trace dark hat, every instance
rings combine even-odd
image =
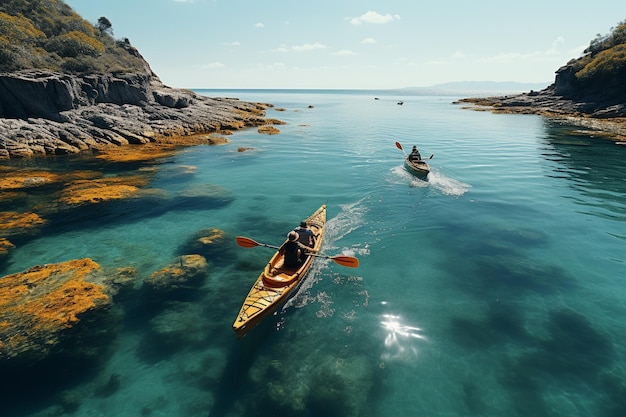
[[[307,227],[307,225],[306,221],[302,220],[304,221],[301,221],[300,226],[301,227]]]
[[[299,237],[298,233],[294,231],[290,231],[287,236],[289,241],[294,241],[298,239]]]

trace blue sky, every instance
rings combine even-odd
[[[550,84],[557,69],[580,54],[598,34],[605,35],[626,18],[626,1],[607,0],[597,3],[566,0],[531,0],[512,2],[489,0],[441,0],[424,2],[417,0],[315,0],[311,1],[285,0],[248,1],[237,0],[65,0],[75,11],[93,24],[102,15],[112,21],[115,38],[129,38],[165,84],[181,88],[344,88],[379,89],[428,86],[456,81],[511,81]]]

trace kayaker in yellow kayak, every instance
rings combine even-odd
[[[306,255],[311,248],[304,245],[298,241],[299,237],[298,233],[294,231],[290,231],[287,236],[288,240],[283,244],[279,250],[280,253],[284,255],[284,266],[287,268],[297,268],[303,263],[303,259],[305,259]]]

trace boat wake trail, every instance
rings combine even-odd
[[[330,256],[343,255],[352,256],[365,255],[369,254],[369,247],[366,243],[363,247],[356,246],[339,248],[336,243],[352,232],[360,228],[365,222],[364,217],[369,208],[363,203],[367,200],[367,196],[355,202],[340,206],[341,210],[338,215],[326,222],[323,243],[322,242],[321,254]],[[332,302],[325,293],[313,294],[311,289],[319,279],[322,270],[326,270],[329,264],[334,262],[328,259],[318,258],[312,265],[296,294],[284,305],[283,311],[293,305],[298,308],[302,307],[310,303],[318,302],[324,305],[330,305]]]
[[[460,196],[466,193],[472,186],[454,179],[447,177],[437,170],[432,170],[428,175],[427,179],[421,179],[408,172],[403,166],[397,166],[390,171],[403,182],[408,181],[411,187],[420,188],[424,188],[428,187],[445,195]]]
[[[451,178],[449,178],[437,171],[431,171],[428,177],[428,181],[431,187],[441,192],[446,195],[460,196],[466,193],[471,187],[471,185],[462,182]]]
[[[325,235],[323,245],[323,249],[327,250],[332,249],[336,249],[335,243],[360,227],[364,222],[364,218],[367,211],[367,207],[364,203],[367,198],[367,196],[351,204],[340,205],[341,212],[333,218],[327,221],[325,231]],[[347,255],[347,253],[342,254]]]

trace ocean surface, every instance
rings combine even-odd
[[[252,129],[233,133],[227,145],[187,147],[174,156],[147,164],[116,164],[70,157],[1,162],[16,167],[62,171],[87,168],[115,176],[151,171],[150,186],[171,198],[111,206],[105,214],[90,207],[18,246],[0,265],[0,277],[40,265],[87,257],[108,268],[133,267],[143,278],[173,262],[201,229],[218,228],[233,242],[226,252],[209,260],[209,276],[193,298],[162,303],[144,312],[136,300],[117,300],[123,319],[106,343],[108,350],[92,368],[56,383],[54,375],[41,375],[49,383],[0,402],[1,417],[198,416],[353,416],[618,417],[626,414],[626,147],[587,131],[533,115],[501,115],[464,109],[450,96],[406,96],[370,91],[196,90],[202,94],[273,103],[266,116],[283,120],[279,135],[263,135]],[[233,244],[236,235],[279,246],[288,232],[323,203],[329,206],[323,254],[358,256],[361,265],[355,270],[318,258],[302,287],[286,306],[238,341],[231,328],[245,295],[274,251],[264,247],[244,249]],[[433,169],[425,181],[410,175],[403,166],[403,151],[394,146],[397,140],[407,152],[416,144]],[[206,198],[178,198],[191,195],[210,196]]]

